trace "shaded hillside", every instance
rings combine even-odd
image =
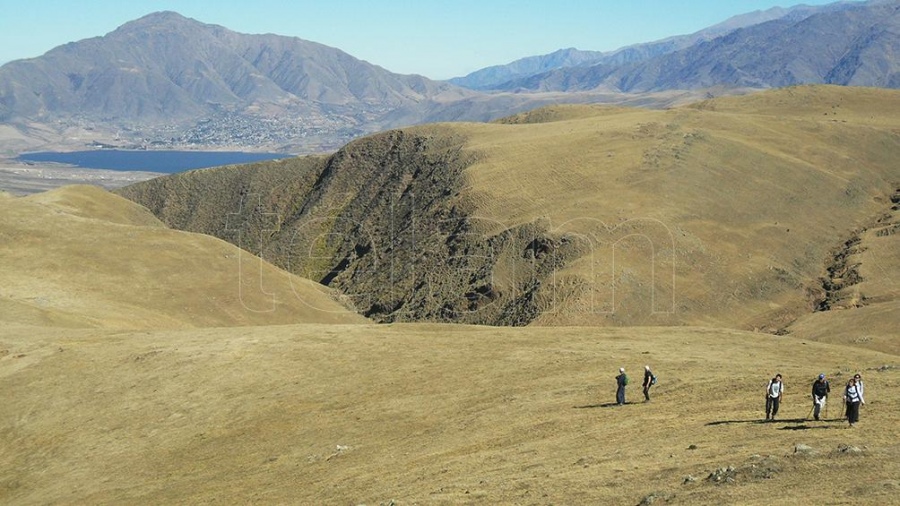
[[[335,294],[315,284],[280,271],[228,243],[210,237],[170,230],[144,208],[95,187],[75,186],[27,197],[0,199],[0,320],[5,325],[142,329],[178,328],[289,323],[358,323],[364,320],[337,302]]]
[[[895,55],[900,47],[900,3],[879,1],[845,5],[839,9],[826,10],[798,20],[791,16],[735,30],[717,38],[650,59],[623,66],[601,62],[593,67],[561,69],[508,83],[503,89],[558,91],[588,90],[599,87],[627,92],[641,92],[669,89],[693,89],[717,86],[765,88],[804,84],[830,84],[900,88],[900,70]]]
[[[221,237],[303,277],[340,289],[365,316],[381,321],[446,321],[519,325],[532,321],[539,312],[533,296],[543,280],[575,253],[570,244],[546,237],[540,224],[525,224],[496,232],[472,217],[477,212],[466,190],[465,169],[476,161],[476,154],[464,152],[466,136],[446,127],[423,127],[374,135],[348,145],[329,158],[310,157],[259,164],[189,172],[126,187],[118,193],[147,207],[172,227]],[[494,283],[494,270],[527,262],[532,267],[501,288]]]
[[[391,132],[361,139],[329,157],[194,172],[149,181],[123,189],[122,194],[146,206],[172,226],[227,238],[293,272],[343,290],[363,313],[382,321],[421,320],[503,324],[718,324],[775,331],[816,307],[813,294],[831,251],[854,229],[878,215],[900,176],[895,161],[900,154],[900,97],[896,92],[832,87],[800,87],[662,111],[573,106],[532,113],[505,123],[444,125]]]

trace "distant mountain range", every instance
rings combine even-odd
[[[360,135],[399,126],[436,121],[487,121],[551,103],[608,101],[646,105],[668,105],[684,96],[671,90],[688,90],[696,96],[708,88],[764,88],[803,83],[822,83],[900,87],[896,54],[900,54],[900,0],[876,0],[770,10],[742,15],[696,33],[605,52],[566,49],[479,71],[444,83],[416,75],[400,75],[358,59],[338,49],[293,37],[243,34],[167,12],[154,13],[124,25],[109,34],[60,46],[37,58],[10,62],[0,68],[0,125],[10,126],[0,133],[0,152],[17,152],[38,148],[87,145],[132,148],[231,147],[298,152],[329,151]]]
[[[60,46],[37,58],[11,62],[0,68],[0,122],[22,117],[42,120],[61,118],[117,122],[123,125],[190,125],[197,117],[209,119],[192,133],[202,142],[203,130],[215,131],[216,121],[231,129],[240,129],[247,118],[285,115],[303,119],[300,123],[284,126],[290,136],[315,136],[322,131],[333,135],[374,123],[386,112],[431,101],[454,101],[474,95],[467,90],[419,76],[395,74],[330,47],[292,37],[240,34],[219,26],[201,23],[172,12],[159,12],[128,23],[109,34]]]
[[[900,65],[896,56],[900,41],[900,3],[896,0],[871,0],[867,2],[839,2],[822,6],[796,6],[788,9],[776,8],[738,16],[691,35],[631,46],[607,53],[571,50],[522,59],[507,65],[490,67],[450,81],[477,90],[530,91],[575,91],[601,88],[626,93],[711,87],[715,86],[765,88],[797,84],[828,84],[899,87],[897,74]]]
[[[735,30],[777,19],[792,19],[798,21],[815,13],[843,9],[855,4],[843,2],[820,6],[799,5],[789,8],[774,7],[770,9],[735,16],[723,22],[689,35],[675,36],[656,41],[632,45],[608,52],[578,50],[574,48],[562,49],[546,55],[532,56],[520,59],[505,65],[497,65],[478,70],[465,76],[449,79],[451,83],[472,89],[483,90],[493,90],[509,88],[515,82],[552,70],[569,67],[581,67],[597,65],[619,66],[647,60],[657,56],[668,54],[729,33]]]

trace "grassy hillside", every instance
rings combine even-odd
[[[27,197],[0,199],[0,310],[0,322],[42,326],[138,328],[175,328],[311,322],[326,323],[359,322],[364,320],[335,301],[335,295],[314,283],[292,276],[227,243],[211,237],[170,230],[145,209],[96,187],[75,186]]]
[[[250,209],[245,226],[257,244],[243,245],[280,266],[348,293],[363,313],[380,321],[440,321],[510,325],[712,325],[783,333],[792,321],[815,310],[827,296],[823,281],[834,249],[891,209],[890,197],[900,183],[900,92],[886,90],[808,86],[713,100],[667,110],[558,105],[489,124],[450,124],[406,129],[364,138],[325,158],[291,160],[267,165],[199,171],[142,183],[122,190],[123,195],[145,205],[170,226],[236,240],[224,217]]]
[[[900,365],[897,358],[900,179],[897,172],[900,97],[883,91],[799,88],[663,111],[562,107],[490,124],[442,125],[380,134],[354,143],[332,156],[185,173],[125,190],[169,222],[212,230],[298,272],[319,273],[382,319],[420,316],[536,323],[522,328],[417,323],[373,325],[344,308],[333,291],[280,269],[218,238],[169,229],[145,208],[97,188],[75,186],[19,199],[0,192],[0,496],[1,504],[746,504],[890,504],[900,493]],[[857,371],[865,378],[867,403],[856,428],[847,428],[839,398],[844,381]],[[822,371],[832,379],[832,395],[824,421],[810,421],[809,383]],[[785,378],[785,398],[776,422],[763,421],[765,382],[777,372]],[[640,379],[646,363],[660,376],[649,403],[641,402]],[[630,374],[626,406],[613,405],[618,367]],[[787,336],[732,328],[784,329]],[[639,326],[635,323],[702,323],[697,325]]]
[[[890,197],[900,180],[900,170],[895,162],[900,152],[900,93],[830,87],[801,87],[711,101],[666,111],[596,109],[585,118],[585,108],[567,108],[525,116],[525,124],[467,126],[468,148],[484,157],[467,171],[479,216],[501,227],[543,219],[554,234],[572,236],[586,244],[589,252],[557,273],[556,288],[546,295],[548,311],[536,321],[548,323],[709,323],[776,330],[813,305],[829,253],[859,228],[890,210]]]
[[[123,333],[97,330],[17,332],[7,327],[0,329],[0,369],[5,394],[0,417],[0,503],[9,504],[172,504],[251,503],[272,504],[638,504],[654,495],[657,504],[889,504],[900,491],[900,443],[896,415],[900,406],[900,372],[895,355],[763,334],[701,328],[493,328],[413,324],[384,326],[311,325]],[[840,419],[841,405],[833,401],[823,422],[808,420],[810,382],[819,371],[829,374],[836,391],[855,370],[861,372],[867,383],[867,401],[859,425],[851,429]],[[786,397],[776,422],[763,422],[765,382],[778,371],[785,377]],[[639,385],[643,364],[651,364],[660,378],[649,403],[642,403]],[[616,371],[623,365],[631,377],[626,406],[613,407]],[[796,452],[797,445],[808,445],[813,453]]]

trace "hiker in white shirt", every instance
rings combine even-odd
[[[766,388],[766,420],[774,420],[778,412],[784,388],[781,374],[776,374],[774,378],[770,380]]]
[[[853,376],[856,381],[856,385],[859,392],[860,396],[864,398],[864,384],[860,374],[858,373],[857,373]]]
[[[862,390],[857,383],[856,378],[851,378],[846,386],[843,398],[846,403],[846,410],[849,426],[852,427],[859,421],[859,412],[860,406],[865,404],[865,401],[862,395]]]

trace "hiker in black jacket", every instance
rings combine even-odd
[[[653,374],[651,370],[649,365],[645,365],[645,370],[644,377],[642,385],[643,389],[643,394],[645,398],[645,402],[650,400],[649,391],[650,387],[655,383]]]
[[[826,374],[820,374],[812,386],[812,396],[814,404],[813,408],[814,418],[817,422],[820,418],[820,414],[821,408],[825,406],[828,394],[830,391],[830,386],[824,375]]]
[[[625,387],[628,383],[628,379],[624,368],[619,369],[620,374],[616,378],[617,383],[616,402],[617,405],[625,405]]]

